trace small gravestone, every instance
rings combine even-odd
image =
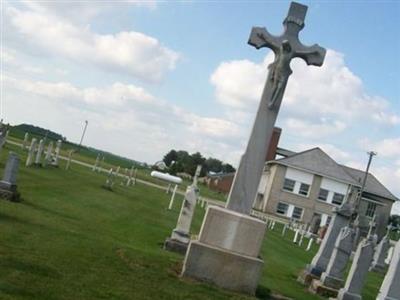
[[[183,201],[176,228],[172,232],[171,237],[166,239],[164,246],[166,250],[177,252],[185,255],[190,239],[190,229],[196,205],[198,193],[197,180],[201,170],[201,165],[199,165],[196,170],[193,182],[190,186],[187,187],[184,199]]]
[[[26,150],[27,148],[29,136],[28,132],[26,132],[24,136],[23,142],[21,146],[22,148],[22,150]]]
[[[338,293],[338,290],[342,287],[344,282],[343,278],[345,270],[351,255],[353,247],[354,230],[347,226],[342,228],[338,237],[336,241],[334,249],[326,271],[322,274],[320,280],[315,279],[312,283],[310,288],[312,292],[314,292],[323,296],[327,296],[336,297]]]
[[[29,167],[33,164],[34,160],[35,153],[37,141],[36,138],[32,138],[31,145],[30,145],[28,154],[26,162],[26,166]]]
[[[36,155],[35,161],[35,165],[40,167],[41,165],[42,167],[42,155],[44,148],[44,141],[42,138],[39,143]]]
[[[342,228],[349,225],[350,220],[353,215],[354,211],[354,207],[349,203],[345,203],[341,207],[333,209],[333,215],[330,224],[323,240],[317,253],[314,257],[312,261],[300,275],[298,281],[306,285],[310,285],[313,279],[319,279],[322,273],[326,271],[328,265],[334,249],[337,238],[339,235]]]
[[[95,163],[92,168],[92,171],[97,172],[95,171],[99,170],[100,154],[98,154],[96,158]]]
[[[126,186],[134,185],[134,178],[133,178],[135,170],[133,164],[131,168],[129,171],[128,178],[127,176]]]
[[[108,190],[112,191],[112,189],[114,185],[114,181],[115,173],[114,173],[112,168],[110,168],[110,170],[108,172],[105,184],[102,187]]]
[[[51,141],[48,146],[46,153],[46,154],[43,165],[46,166],[51,163],[52,159],[53,143],[52,141]]]
[[[285,223],[283,227],[281,235],[283,236],[281,237],[284,237],[286,233],[287,229],[289,225]]]
[[[17,190],[17,177],[20,159],[14,152],[10,152],[4,171],[3,178],[0,182],[0,197],[12,201],[16,201],[14,202],[20,201],[20,195]]]
[[[378,295],[377,300],[400,300],[400,241],[397,241],[396,245],[394,249],[392,259],[391,261]]]
[[[387,258],[388,251],[390,247],[390,240],[388,234],[384,236],[376,247],[372,263],[370,270],[375,272],[384,273],[386,269],[385,260],[386,256]]]
[[[59,163],[59,157],[61,149],[62,143],[62,141],[60,140],[58,140],[56,146],[55,152],[54,159],[52,163],[52,166],[57,167],[58,167]]]
[[[66,168],[64,169],[69,170],[72,159],[73,153],[75,152],[74,150],[70,150],[68,153],[67,163],[66,164]]]
[[[370,235],[360,242],[356,251],[349,274],[348,275],[344,288],[340,289],[338,294],[337,299],[342,300],[361,300],[361,294],[365,281],[367,275],[372,261],[376,239],[375,235]]]
[[[314,239],[312,236],[309,240],[306,250],[307,252],[311,250],[312,245],[314,241]]]

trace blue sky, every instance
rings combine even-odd
[[[159,159],[172,147],[217,157],[236,165],[245,146],[272,55],[267,49],[257,50],[246,43],[252,26],[265,26],[272,34],[280,34],[289,5],[288,1],[181,1],[167,2],[145,1],[10,1],[2,1],[2,117],[13,124],[25,122],[51,128],[67,136],[69,140],[78,141],[85,118],[89,120],[87,144],[150,163]],[[400,198],[400,59],[400,35],[399,31],[400,5],[398,1],[303,1],[309,8],[300,39],[306,45],[317,43],[329,50],[323,68],[309,67],[299,60],[292,63],[293,69],[277,124],[283,129],[280,146],[301,151],[318,145],[339,162],[364,169],[367,159],[366,150],[377,150],[371,171],[394,193]]]

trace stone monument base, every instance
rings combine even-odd
[[[0,181],[0,198],[14,202],[20,202],[21,200],[20,194],[17,190],[17,186],[16,185],[12,185],[4,181]]]
[[[318,276],[310,272],[310,269],[309,264],[300,274],[297,279],[298,282],[306,286],[310,286],[313,280],[319,280],[320,276]]]
[[[383,265],[375,264],[377,265],[373,265],[370,270],[371,271],[383,274],[387,273],[386,272],[387,267],[384,265]]]
[[[337,298],[339,300],[362,300],[362,297],[358,294],[354,294],[347,291],[343,289],[340,289]]]
[[[320,280],[314,279],[311,284],[309,288],[309,290],[313,293],[317,294],[324,297],[331,297],[335,298],[337,295],[339,290],[328,286],[325,286]]]
[[[186,253],[190,240],[190,236],[187,234],[174,229],[170,238],[167,238],[164,244],[164,249],[170,251],[182,254],[184,255]]]
[[[242,255],[204,244],[198,241],[191,241],[188,248],[182,272],[182,276],[189,277],[214,284],[222,288],[249,294],[254,295],[261,275],[264,263],[261,259]]]
[[[258,219],[223,208],[209,205],[207,210],[201,230],[199,235],[199,239],[190,241],[186,254],[181,276],[194,278],[203,281],[209,282],[223,288],[238,292],[254,295],[261,275],[264,263],[259,257],[260,250],[265,232],[266,223]]]
[[[345,281],[339,278],[327,275],[327,273],[323,273],[321,277],[321,283],[325,286],[326,286],[330,288],[338,290],[343,287],[344,282]]]

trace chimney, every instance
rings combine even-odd
[[[274,127],[273,131],[267,152],[266,157],[266,161],[274,160],[275,158],[278,145],[282,129],[278,127]]]

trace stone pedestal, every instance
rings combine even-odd
[[[322,273],[326,271],[327,268],[334,249],[334,246],[339,235],[340,231],[343,227],[348,226],[349,222],[354,210],[351,204],[345,203],[339,208],[335,208],[333,216],[327,232],[316,255],[314,257],[311,263],[306,268],[304,272],[299,276],[298,281],[302,283],[307,285],[311,283],[310,279],[315,278],[319,279]]]
[[[394,249],[392,259],[387,272],[384,280],[381,287],[378,295],[377,300],[400,300],[400,241],[398,241]]]
[[[310,293],[311,292],[319,295],[325,297],[331,297],[335,298],[336,297],[338,293],[338,289],[332,288],[329,287],[323,284],[320,280],[316,279],[313,279],[309,289]]]
[[[190,242],[186,255],[182,272],[182,276],[189,277],[213,283],[220,287],[239,292],[242,292],[254,295],[262,272],[263,265],[263,261],[259,256],[266,227],[266,223],[258,219],[223,208],[215,206],[208,206],[207,210],[198,240]]]

